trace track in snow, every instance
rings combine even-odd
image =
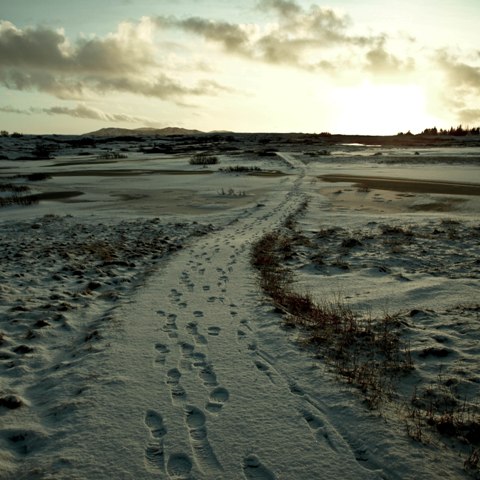
[[[380,478],[356,460],[355,454],[316,402],[294,384],[277,362],[277,355],[291,347],[285,338],[283,344],[266,345],[257,332],[266,326],[261,317],[264,313],[263,298],[249,263],[250,245],[263,234],[278,227],[287,216],[295,211],[306,196],[302,188],[305,174],[305,167],[293,157],[284,155],[298,174],[287,179],[284,184],[286,191],[277,204],[271,203],[249,209],[223,230],[197,240],[196,244],[177,253],[123,311],[125,330],[118,340],[119,344],[112,354],[110,368],[127,381],[106,391],[103,404],[97,408],[97,415],[103,416],[105,436],[109,441],[92,437],[85,457],[95,463],[99,456],[109,459],[108,478],[122,478],[126,471],[133,478],[198,479],[312,479],[318,474],[323,478]],[[126,437],[131,443],[125,448]]]

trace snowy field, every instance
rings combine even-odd
[[[218,164],[203,167],[189,164],[191,153],[141,153],[130,144],[110,146],[122,156],[91,148],[86,152],[57,151],[55,158],[44,160],[16,160],[29,140],[0,139],[6,159],[0,161],[0,199],[32,196],[28,206],[16,201],[0,208],[0,479],[339,479],[449,479],[478,478],[480,437],[480,280],[480,148],[394,149],[354,146],[337,147],[328,155],[305,152],[297,145],[282,144],[268,157],[249,147],[217,152]],[[261,288],[250,258],[251,246],[268,233],[283,229],[292,217],[297,243],[284,265],[293,275],[293,288],[325,303],[338,298],[360,318],[394,318],[411,367],[390,380],[388,393],[373,409],[355,383],[346,381],[329,358],[305,339],[307,333],[287,323],[288,312],[279,311]],[[243,171],[224,171],[237,166],[249,167]]]

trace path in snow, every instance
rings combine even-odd
[[[290,177],[283,187],[287,190],[278,204],[269,203],[253,208],[221,231],[198,239],[197,243],[174,255],[144,289],[140,290],[130,304],[122,308],[120,315],[124,320],[124,329],[112,343],[112,353],[103,367],[117,379],[98,388],[95,416],[87,417],[81,430],[84,443],[80,473],[92,478],[243,479],[379,478],[378,474],[357,461],[351,448],[315,402],[292,381],[277,364],[276,357],[295,347],[285,341],[276,345],[263,343],[257,332],[264,327],[258,318],[264,301],[248,262],[251,243],[279,225],[306,198],[301,188],[305,173],[295,161],[299,175]],[[293,163],[293,159],[285,155],[285,159]]]
[[[387,422],[373,412],[367,412],[349,388],[337,382],[322,364],[292,341],[295,333],[282,330],[282,320],[262,294],[249,263],[250,247],[262,234],[276,229],[311,194],[308,226],[334,219],[334,225],[362,225],[372,217],[359,218],[353,210],[332,209],[328,199],[318,194],[313,172],[294,155],[282,154],[291,175],[278,178],[277,186],[269,187],[262,204],[245,209],[234,219],[236,210],[221,211],[217,225],[232,221],[221,230],[199,238],[163,261],[162,269],[148,278],[147,284],[133,293],[128,302],[109,303],[110,309],[92,324],[92,311],[78,309],[78,317],[95,330],[71,332],[71,345],[38,341],[36,348],[45,358],[54,357],[45,369],[40,362],[22,365],[17,371],[20,386],[31,368],[35,376],[38,369],[42,378],[25,395],[26,406],[31,400],[34,408],[20,409],[21,428],[4,428],[1,435],[10,448],[0,452],[0,479],[24,479],[185,479],[353,479],[460,478],[459,471],[445,450],[412,443],[405,435],[401,412]],[[20,464],[18,470],[9,476],[1,467]]]

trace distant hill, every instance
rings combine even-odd
[[[201,131],[192,129],[186,129],[178,127],[168,127],[159,129],[155,128],[144,128],[132,129],[111,127],[109,128],[103,128],[96,131],[84,134],[81,136],[96,137],[104,137],[127,136],[156,136],[179,135],[193,135],[206,133]]]

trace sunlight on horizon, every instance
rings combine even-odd
[[[385,135],[395,135],[400,132],[407,132],[418,133],[426,128],[440,123],[439,119],[428,113],[427,108],[427,99],[424,89],[417,85],[377,85],[366,82],[361,85],[352,87],[337,87],[332,94],[332,99],[335,105],[336,118],[332,119],[332,132],[347,134]]]

